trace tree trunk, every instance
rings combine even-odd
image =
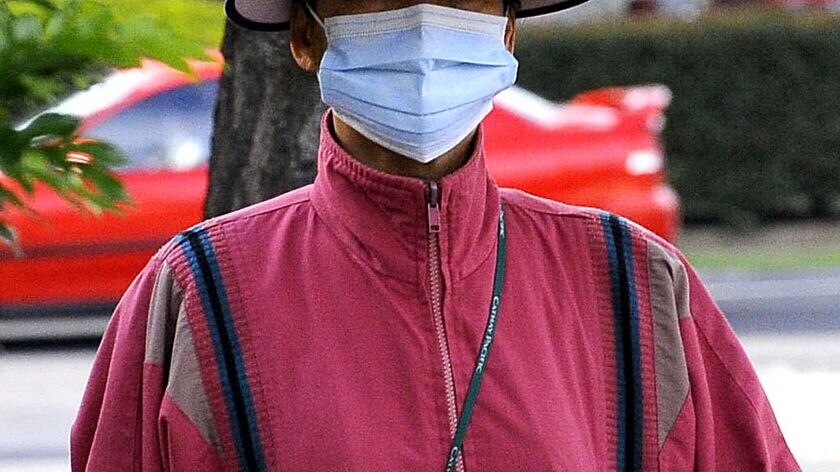
[[[289,52],[289,36],[288,32],[264,33],[242,29],[227,21],[222,47],[227,67],[221,79],[215,113],[214,132],[211,147],[208,193],[204,212],[207,219],[272,197],[312,182],[316,172],[316,154],[319,138],[319,120],[323,111],[316,76],[299,71]]]

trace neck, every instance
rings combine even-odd
[[[412,159],[389,150],[366,138],[339,118],[332,114],[332,129],[336,141],[341,146],[353,157],[364,164],[377,170],[396,175],[412,177],[435,181],[456,170],[468,161],[474,149],[475,130],[452,149],[428,163],[424,164]]]

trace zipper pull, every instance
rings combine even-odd
[[[440,208],[439,204],[440,200],[440,191],[437,182],[431,181],[429,183],[429,188],[427,204],[428,216],[428,229],[429,233],[439,233],[441,227]]]

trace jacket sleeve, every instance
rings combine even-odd
[[[789,450],[756,373],[741,344],[721,311],[692,267],[677,250],[670,248],[662,251],[659,263],[666,265],[671,279],[671,287],[687,376],[685,399],[660,449],[660,470],[768,472],[801,471]],[[650,282],[655,283],[656,277],[652,266]],[[652,253],[652,264],[656,264],[657,255]]]
[[[220,435],[209,396],[201,374],[200,360],[188,316],[185,289],[190,289],[179,282],[168,256],[171,252],[164,246],[135,279],[119,301],[100,344],[70,437],[72,471],[93,471],[146,472],[190,470],[226,470],[231,464],[222,451]]]
[[[155,284],[163,262],[154,257],[131,284],[118,303],[99,346],[77,416],[71,431],[71,467],[73,471],[141,471],[157,471],[162,469],[156,431],[157,416],[163,392],[163,380],[158,373],[145,368],[147,329]]]
[[[124,294],[116,307],[97,352],[79,411],[71,431],[71,467],[73,471],[109,471],[218,470],[217,455],[212,443],[218,443],[200,376],[190,331],[185,312],[183,294],[168,263],[161,258],[159,252],[138,275]]]

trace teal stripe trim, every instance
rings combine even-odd
[[[200,297],[213,344],[224,399],[229,418],[234,443],[237,453],[240,470],[247,471],[265,471],[266,469],[257,416],[233,316],[228,301],[223,279],[209,235],[203,228],[193,228],[176,237],[176,241],[181,247],[190,266]]]
[[[616,470],[620,472],[630,472],[641,471],[643,446],[643,392],[641,374],[641,350],[638,315],[638,302],[636,290],[633,258],[632,235],[626,220],[610,214],[601,214],[601,224],[605,239],[611,286],[616,363],[617,408],[616,415],[617,421]]]

